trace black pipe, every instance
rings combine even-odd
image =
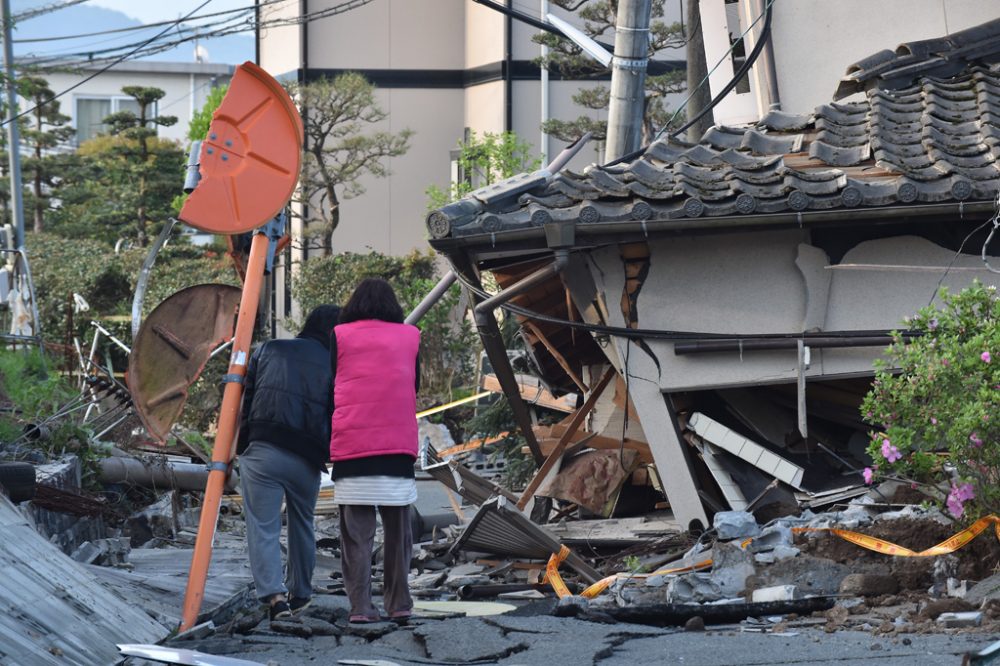
[[[512,95],[513,87],[512,83],[513,53],[513,17],[510,13],[506,13],[505,24],[505,55],[504,59],[503,72],[505,91],[505,131],[510,132],[513,130],[513,108]],[[512,4],[513,0],[508,0],[508,4]]]
[[[457,592],[459,599],[466,599],[493,598],[503,593],[536,590],[544,592],[551,590],[551,586],[547,584],[541,584],[513,583],[511,584],[490,584],[476,585],[470,584],[464,585],[458,588]]]
[[[843,348],[887,346],[893,342],[892,336],[883,335],[881,336],[853,337],[824,337],[789,339],[785,338],[713,340],[699,340],[675,343],[674,355],[683,355],[699,353],[797,349],[798,340],[802,339],[810,348]]]

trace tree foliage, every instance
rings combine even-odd
[[[533,37],[534,42],[546,45],[550,50],[547,57],[536,59],[539,65],[566,76],[589,78],[603,74],[608,71],[567,38],[544,32]],[[668,124],[672,116],[664,102],[665,95],[684,91],[686,87],[685,71],[679,70],[663,74],[646,76],[643,122],[643,138],[646,143],[650,142],[660,128]],[[597,41],[613,43],[614,39],[618,0],[552,0],[553,4],[566,10],[576,12],[583,21],[583,32]],[[650,59],[660,52],[682,48],[686,43],[683,27],[678,23],[668,23],[663,20],[665,0],[652,0],[649,49]],[[583,115],[573,120],[549,119],[542,124],[542,130],[563,141],[573,141],[589,131],[601,142],[606,138],[607,122]],[[602,85],[580,90],[572,99],[578,106],[597,111],[608,110],[610,92],[607,86]]]
[[[1000,512],[1000,302],[995,289],[977,283],[957,294],[941,293],[941,308],[927,307],[907,322],[911,333],[919,335],[907,341],[897,332],[885,360],[878,363],[874,385],[861,406],[865,420],[875,426],[868,451],[875,463],[864,472],[868,482],[880,477],[902,477],[926,485],[954,517],[972,519],[984,514]]]
[[[531,154],[531,146],[514,132],[506,131],[498,134],[486,132],[480,138],[472,131],[465,140],[459,142],[458,166],[460,170],[460,177],[458,181],[450,183],[448,191],[432,184],[426,191],[429,200],[428,209],[435,209],[461,198],[478,187],[482,187],[526,171],[536,169],[541,163],[541,158]]]
[[[394,257],[373,252],[368,254],[346,253],[310,260],[303,265],[293,282],[292,293],[305,313],[323,303],[345,304],[359,281],[369,277],[385,278],[393,287],[405,312],[411,311],[438,281],[433,255],[414,252],[404,257]],[[476,350],[475,337],[464,317],[455,317],[460,295],[456,286],[428,312],[418,325],[421,330],[421,388],[419,398],[422,407],[451,400],[456,390],[469,384]]]
[[[366,191],[361,180],[366,176],[381,178],[389,175],[388,159],[407,153],[412,130],[404,129],[398,132],[372,131],[371,127],[387,119],[388,115],[377,102],[373,85],[358,73],[344,73],[332,79],[323,78],[305,84],[293,83],[288,86],[288,91],[298,104],[305,119],[305,140],[303,166],[294,211],[303,221],[311,236],[305,240],[331,254],[333,249],[332,236],[340,221],[340,200],[358,196]]]
[[[202,107],[194,113],[190,121],[187,136],[188,140],[193,141],[197,141],[204,140],[207,135],[210,124],[214,113],[221,103],[228,89],[228,84],[211,88]]]

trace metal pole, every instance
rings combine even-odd
[[[246,269],[246,275],[237,320],[229,369],[225,379],[223,398],[201,512],[199,524],[184,601],[180,630],[185,631],[195,625],[202,605],[223,490],[234,455],[240,405],[243,393],[243,378],[246,372],[254,323],[257,312],[270,240],[265,233],[254,233]]]
[[[611,162],[627,154],[635,151],[641,146],[644,105],[645,79],[648,60],[649,28],[651,9],[651,0],[623,0],[619,2],[616,22],[616,30],[605,154],[605,162]]]
[[[687,68],[686,78],[687,88],[691,95],[686,108],[686,117],[689,121],[697,116],[711,103],[711,93],[708,85],[699,86],[708,74],[700,14],[700,0],[687,0],[686,64]],[[699,142],[703,134],[713,123],[713,114],[709,112],[687,130],[687,140],[695,143]]]
[[[549,73],[547,67],[543,65],[540,72],[541,124],[543,125],[549,118]],[[539,152],[544,163],[548,158],[548,135],[542,128],[540,136]],[[540,16],[544,17],[548,14],[549,8],[548,0],[540,0]],[[549,50],[547,46],[543,44],[540,47],[540,54],[543,61],[548,56]]]
[[[449,289],[458,278],[454,271],[448,271],[433,288],[405,319],[403,323],[414,325],[426,314]]]
[[[18,123],[14,120],[17,114],[17,99],[13,69],[12,37],[11,39],[12,23],[9,0],[0,0],[0,19],[3,25],[3,49],[4,71],[6,82],[7,112],[6,119],[10,170],[11,208],[15,231],[15,247],[19,249],[23,248],[25,240],[22,181],[20,164]]]

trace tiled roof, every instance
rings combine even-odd
[[[773,111],[751,127],[711,127],[696,146],[669,138],[656,141],[634,162],[608,167],[592,165],[581,174],[563,171],[546,183],[535,174],[525,174],[499,185],[473,193],[463,201],[431,213],[427,221],[432,237],[437,239],[536,227],[551,221],[602,222],[688,218],[911,204],[918,202],[993,200],[1000,185],[1000,71],[988,61],[1000,57],[1000,20],[946,38],[903,45],[891,59],[874,56],[848,70],[852,84],[866,89],[863,101],[824,104],[807,116]],[[888,82],[900,82],[904,71],[910,73],[905,86],[889,89]],[[943,72],[955,75],[943,78],[929,75]]]

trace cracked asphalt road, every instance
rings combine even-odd
[[[292,637],[268,631],[266,621],[248,635],[219,635],[182,646],[268,664],[286,666],[334,664],[344,660],[380,660],[401,666],[436,664],[468,664],[606,666],[635,666],[639,664],[684,664],[700,666],[811,664],[817,666],[852,664],[875,664],[879,666],[945,666],[961,664],[963,653],[981,649],[1000,638],[991,634],[908,634],[882,637],[852,630],[826,633],[821,629],[797,629],[794,636],[741,633],[737,627],[712,628],[702,633],[630,624],[602,624],[574,618],[558,618],[525,608],[508,615],[469,618],[415,619],[408,626],[370,625],[357,629],[345,626],[342,597],[317,597],[310,616],[334,621],[343,633],[339,636]]]

